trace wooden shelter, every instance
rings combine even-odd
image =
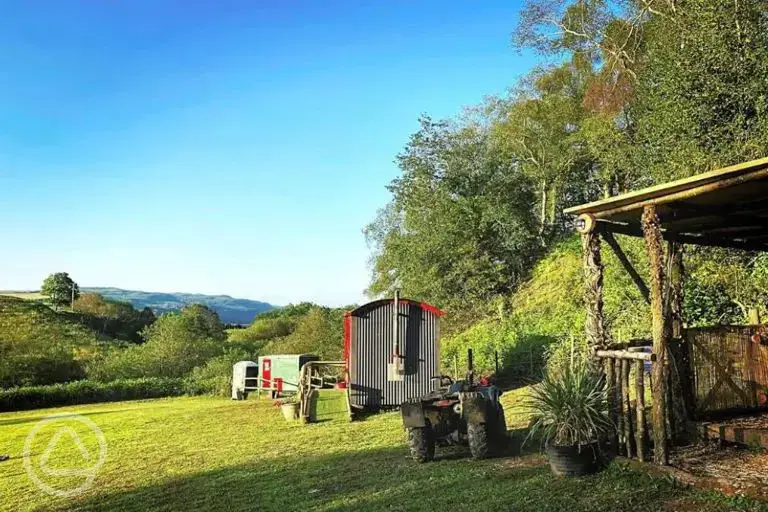
[[[577,216],[576,228],[582,234],[587,307],[586,334],[596,359],[602,361],[610,391],[609,402],[618,430],[618,440],[628,456],[635,454],[643,461],[648,445],[645,440],[644,365],[651,360],[652,429],[655,463],[668,464],[669,445],[690,430],[691,421],[705,410],[711,411],[725,389],[735,396],[734,408],[727,405],[722,409],[761,409],[764,405],[760,389],[768,388],[768,350],[754,338],[763,332],[761,326],[685,330],[683,315],[683,246],[687,244],[761,251],[768,250],[768,158],[764,158],[567,209],[565,213]],[[646,350],[641,342],[618,344],[610,339],[603,323],[603,267],[601,257],[601,239],[611,248],[650,306],[652,313],[652,342]],[[650,264],[649,284],[633,267],[616,239],[615,234],[644,237]],[[632,412],[630,401],[630,371],[634,365],[634,394],[636,406]]]

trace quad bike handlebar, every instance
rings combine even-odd
[[[447,375],[440,375],[438,376],[433,376],[429,379],[434,380],[440,379],[440,385],[444,387],[450,387],[454,382],[453,378]]]

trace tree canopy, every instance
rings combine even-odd
[[[51,304],[58,307],[64,306],[73,303],[80,295],[79,287],[66,272],[59,272],[50,275],[44,280],[41,289],[41,294],[47,297]]]
[[[448,309],[450,321],[463,328],[487,314],[509,313],[514,307],[513,295],[528,278],[535,264],[573,231],[562,212],[565,207],[694,174],[768,154],[768,29],[768,4],[755,0],[728,3],[705,0],[630,0],[622,3],[603,0],[526,0],[513,36],[514,46],[537,52],[544,63],[511,87],[507,94],[490,98],[453,119],[435,120],[425,117],[396,160],[401,174],[390,184],[391,199],[365,231],[372,248],[370,295],[389,294],[395,288]],[[699,274],[691,291],[691,322],[732,320],[749,307],[767,308],[768,295],[760,285],[767,261],[745,253],[697,249],[690,252]],[[725,273],[707,272],[707,261],[725,262]]]

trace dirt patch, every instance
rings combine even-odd
[[[765,470],[768,466],[768,453],[738,446],[726,446],[720,447],[716,442],[676,448],[671,455],[670,463],[673,468],[680,470],[694,477],[690,483],[698,487],[704,487],[714,489],[725,493],[729,495],[746,496],[762,500],[768,500],[768,474]]]

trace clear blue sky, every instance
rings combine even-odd
[[[66,270],[83,286],[111,286],[152,291],[180,291],[239,296],[283,304],[307,299],[334,306],[362,300],[369,276],[367,248],[361,229],[389,199],[385,187],[398,171],[392,160],[416,128],[418,115],[452,116],[490,94],[502,92],[534,64],[530,56],[519,56],[509,43],[520,2],[384,1],[380,2],[288,1],[33,0],[3,3],[0,27],[0,289],[37,289],[47,273]]]

